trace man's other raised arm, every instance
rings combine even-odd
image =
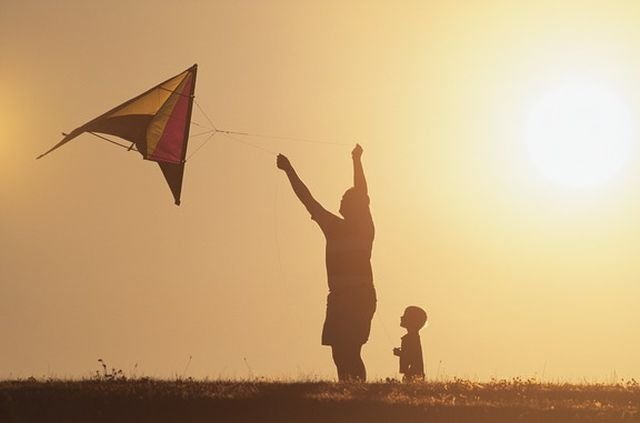
[[[359,191],[365,194],[368,194],[367,184],[361,160],[361,158],[363,151],[362,147],[357,143],[354,149],[353,148],[352,154],[354,177],[354,188]]]

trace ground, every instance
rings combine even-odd
[[[640,385],[634,380],[610,384],[579,384],[541,383],[534,380],[494,380],[484,384],[462,380],[405,384],[394,381],[343,384],[323,381],[291,382],[263,381],[231,381],[157,380],[145,378],[129,380],[115,374],[81,381],[39,380],[0,381],[0,422],[279,422],[584,422],[640,422]]]

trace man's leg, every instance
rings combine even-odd
[[[334,362],[336,365],[338,372],[339,381],[366,381],[366,371],[364,363],[360,355],[362,344],[347,344],[345,345],[334,345],[332,350]]]
[[[362,382],[366,381],[366,368],[361,356],[361,352],[362,344],[355,344],[350,346],[349,353],[350,374],[352,380],[362,381]]]
[[[334,344],[332,347],[332,354],[333,360],[337,370],[338,376],[339,381],[343,382],[348,380],[349,378],[347,362],[347,355],[346,350],[343,345],[338,345]]]

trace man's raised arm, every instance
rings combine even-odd
[[[296,195],[312,216],[322,207],[313,197],[309,190],[298,176],[295,170],[286,156],[279,154],[277,157],[277,167],[285,172]]]
[[[353,148],[352,154],[354,177],[354,188],[362,193],[367,194],[367,185],[361,160],[361,158],[363,151],[362,147],[357,143],[354,149]]]

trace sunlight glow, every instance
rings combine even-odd
[[[545,177],[554,182],[572,188],[588,188],[598,186],[608,182],[621,171],[629,157],[632,145],[631,134],[631,121],[628,109],[624,102],[618,95],[599,85],[580,83],[572,83],[557,87],[542,95],[533,106],[527,121],[526,136],[528,153],[535,166]]]

